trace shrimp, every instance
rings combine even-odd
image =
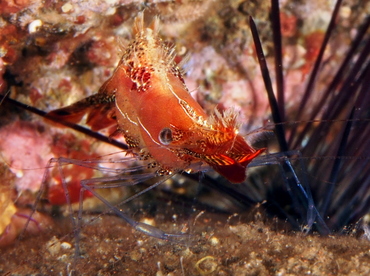
[[[202,163],[207,164],[220,174],[233,183],[242,183],[246,178],[246,168],[253,159],[262,153],[265,149],[253,149],[238,132],[237,114],[232,110],[221,112],[215,108],[213,115],[208,116],[202,108],[191,96],[185,84],[180,66],[176,64],[174,50],[163,43],[158,35],[159,21],[157,17],[148,29],[144,27],[143,12],[135,20],[133,41],[128,46],[112,76],[103,84],[98,93],[69,106],[49,112],[47,116],[76,123],[87,113],[87,123],[95,132],[104,128],[109,128],[112,135],[121,134],[132,151],[139,155],[142,160],[146,160],[148,167],[155,168],[156,175],[171,175],[179,171],[195,172],[203,168]]]

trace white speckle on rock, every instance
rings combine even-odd
[[[37,32],[39,28],[40,27],[44,24],[43,23],[40,19],[37,19],[33,21],[28,25],[28,30],[30,34],[33,33]]]

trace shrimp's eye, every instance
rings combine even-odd
[[[158,137],[161,144],[165,145],[169,145],[173,140],[172,134],[172,130],[169,128],[163,128],[160,132]]]

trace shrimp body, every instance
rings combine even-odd
[[[144,27],[142,14],[135,20],[134,38],[127,48],[112,76],[103,85],[96,96],[92,95],[86,104],[86,99],[71,106],[55,111],[53,115],[63,114],[71,116],[89,111],[88,124],[95,130],[106,127],[115,122],[119,131],[125,138],[127,143],[132,150],[138,152],[142,159],[148,160],[150,166],[157,168],[157,174],[170,174],[180,170],[195,170],[191,165],[205,162],[230,181],[238,184],[246,179],[246,167],[252,159],[261,153],[264,149],[256,150],[248,145],[244,138],[238,134],[236,115],[232,110],[222,113],[217,110],[209,117],[202,108],[191,96],[184,82],[180,68],[174,61],[175,57],[171,48],[165,45],[158,36],[158,19],[148,28]]]

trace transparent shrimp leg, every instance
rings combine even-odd
[[[305,212],[304,216],[306,217],[306,224],[304,228],[304,232],[308,233],[312,228],[315,223],[319,232],[323,234],[328,234],[331,232],[317,209],[312,196],[309,184],[304,173],[301,176],[301,181],[293,166],[290,158],[294,156],[299,160],[299,169],[303,172],[305,172],[305,168],[299,151],[290,151],[286,152],[276,153],[258,157],[251,162],[248,167],[255,167],[263,165],[278,165],[283,176],[283,180],[289,193],[292,198],[294,204],[301,207]]]
[[[131,225],[134,229],[147,235],[153,237],[178,243],[180,238],[189,237],[189,235],[181,233],[177,234],[167,233],[155,227],[145,223],[137,221],[133,219],[118,206],[120,206],[136,198],[161,184],[173,176],[174,175],[160,176],[156,176],[154,172],[140,173],[136,172],[145,170],[146,166],[137,166],[133,168],[122,169],[102,168],[101,166],[103,162],[112,162],[110,161],[99,161],[98,165],[94,165],[98,161],[86,161],[64,158],[52,159],[52,162],[56,162],[59,168],[59,172],[62,178],[62,183],[65,193],[68,206],[68,211],[71,215],[72,223],[74,229],[76,249],[76,255],[80,257],[80,248],[79,246],[80,232],[82,228],[82,223],[83,203],[85,191],[87,191],[97,198],[109,208],[109,212],[111,211]],[[71,205],[70,195],[68,191],[68,184],[63,172],[63,164],[71,164],[107,171],[116,175],[111,176],[86,179],[80,181],[81,187],[79,197],[79,209],[77,218],[73,215],[73,211]],[[115,206],[95,190],[100,189],[115,188],[133,186],[147,180],[155,178],[155,177],[160,178],[155,183],[136,194],[126,199]],[[127,162],[127,160],[123,160],[122,162]]]
[[[122,210],[111,204],[107,200],[93,189],[105,188],[107,187],[102,187],[98,184],[94,184],[94,182],[102,180],[98,178],[96,179],[87,179],[81,181],[82,188],[81,189],[81,199],[84,190],[87,190],[109,207],[115,214],[124,220],[134,228],[134,229],[156,238],[167,240],[173,237],[182,237],[184,234],[170,234],[163,231],[146,223],[138,222],[134,220],[126,213]],[[119,205],[121,205],[132,200],[137,197],[154,188],[164,182],[172,176],[167,176],[157,182],[149,187],[120,203]],[[106,178],[103,179],[108,181],[112,180],[116,181],[119,180],[126,181],[119,176],[117,176],[110,179]],[[126,184],[122,183],[123,184],[111,185],[110,188],[118,187]],[[80,208],[79,215],[79,222],[82,214],[82,208]],[[132,185],[130,182],[126,185]]]
[[[307,234],[311,229],[315,222],[319,230],[322,234],[326,235],[330,233],[330,231],[315,205],[311,192],[311,190],[305,176],[302,177],[303,182],[304,184],[300,181],[290,161],[287,157],[284,161],[293,175],[295,181],[297,185],[307,201],[307,226],[304,230]],[[300,158],[300,166],[303,170],[303,164]]]

